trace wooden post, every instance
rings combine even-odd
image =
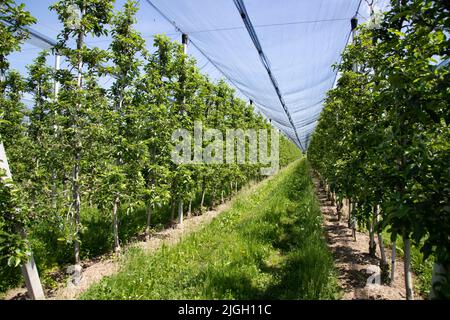
[[[27,262],[21,266],[22,271],[25,281],[29,297],[34,300],[41,300],[45,299],[45,297],[42,286],[32,252]],[[3,169],[5,171],[7,179],[12,179],[11,171],[9,167],[3,142],[0,141],[0,169]]]

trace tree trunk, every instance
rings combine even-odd
[[[408,236],[404,235],[403,237],[404,245],[404,273],[405,277],[406,299],[409,300],[414,300],[413,287],[412,279],[411,266],[410,244],[410,240]]]
[[[338,200],[337,205],[337,209],[338,221],[341,221],[342,217],[343,203],[342,201]]]
[[[352,213],[352,230],[354,241],[356,241],[356,233],[358,225],[358,222],[354,213]],[[353,211],[357,208],[357,204],[355,201],[353,204],[352,211]]]
[[[206,191],[206,188],[203,188],[202,190],[202,194],[200,208],[202,214],[204,211],[204,203]]]
[[[149,240],[150,236],[151,224],[152,212],[153,210],[152,205],[148,205],[147,208],[146,212],[147,214],[147,222],[145,236],[146,236],[146,240]]]
[[[373,223],[370,223],[369,232],[369,255],[372,257],[376,257],[376,251],[375,234],[373,228]]]
[[[215,207],[216,203],[217,193],[216,188],[214,188],[212,194],[212,199],[211,204],[210,202],[211,207]]]
[[[79,186],[79,165],[78,160],[73,169],[72,181],[73,191],[73,200],[75,229],[74,250],[74,257],[75,265],[80,265],[80,243],[79,238],[80,216],[80,208],[81,204]],[[79,159],[79,152],[75,158]]]
[[[447,268],[443,265],[439,263],[435,262],[433,267],[432,278],[432,283],[429,298],[433,300],[439,299],[443,299],[440,294],[440,288],[442,284],[447,284],[447,280],[449,272],[449,268]]]
[[[118,254],[121,250],[119,238],[119,230],[118,211],[119,203],[120,199],[118,195],[117,195],[114,201],[113,208],[113,226],[114,246],[114,252]]]
[[[172,200],[171,205],[171,214],[170,218],[171,224],[174,220],[175,214],[175,202],[176,201]]]
[[[391,285],[394,281],[395,271],[396,253],[396,240],[394,240],[392,244],[391,264]]]
[[[378,244],[379,244],[381,260],[380,261],[381,279],[382,283],[389,283],[389,264],[387,260],[382,234],[381,232],[377,232]],[[379,206],[377,204],[374,208],[375,217],[374,218],[377,224],[379,222],[380,212]]]
[[[376,251],[375,232],[375,221],[377,213],[377,209],[375,207],[373,210],[373,215],[374,215],[369,223],[369,252],[370,256],[375,257],[376,257]]]
[[[188,205],[188,209],[187,216],[189,218],[191,218],[192,214],[192,200],[190,200]]]
[[[78,152],[76,158],[76,163],[73,169],[72,182],[73,189],[72,192],[74,212],[75,233],[74,246],[74,260],[75,262],[74,271],[71,278],[71,282],[77,287],[81,281],[82,274],[82,270],[80,256],[80,242],[79,238],[80,224],[80,211],[81,203],[79,187],[79,161],[80,157]]]
[[[73,198],[75,214],[75,235],[74,246],[75,266],[75,270],[72,282],[76,285],[78,285],[81,279],[80,250],[79,232],[80,226],[80,213],[81,203],[79,186],[81,153],[81,143],[79,134],[79,128],[77,124],[77,120],[81,107],[81,102],[76,102],[76,109],[75,118],[73,122],[75,129],[73,145],[75,152],[75,164],[73,170],[72,182],[73,190]],[[82,91],[83,75],[83,60],[81,52],[84,44],[84,35],[81,31],[78,33],[77,44],[77,51],[78,49],[77,60],[78,65],[77,86],[78,90]],[[81,11],[81,16],[85,14],[84,7]]]
[[[224,204],[225,200],[224,199],[224,192],[222,189],[221,194],[221,204]]]
[[[56,180],[56,171],[54,168],[52,171],[51,178],[52,180],[51,195],[52,208],[55,209],[56,209],[57,205],[57,194],[56,187],[57,189]]]
[[[381,257],[380,263],[381,277],[382,283],[389,283],[389,264],[387,260],[384,244],[383,238],[381,233],[377,233],[378,241],[380,249],[380,253]]]
[[[348,224],[348,228],[351,228],[351,224],[352,210],[353,203],[352,203],[351,199],[348,199],[348,215],[347,219]]]
[[[179,224],[182,225],[183,223],[183,201],[181,200],[179,200],[178,207],[178,214]]]

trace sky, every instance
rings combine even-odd
[[[240,97],[246,100],[252,99],[259,110],[272,120],[272,124],[280,129],[294,141],[298,135],[301,144],[305,145],[317,122],[326,93],[334,85],[336,77],[332,65],[340,60],[340,54],[349,40],[350,28],[350,21],[359,6],[358,19],[363,22],[371,13],[365,0],[244,0],[246,9],[264,53],[268,59],[270,70],[275,79],[292,120],[290,121],[277,94],[274,86],[237,9],[232,0],[140,0],[140,9],[137,15],[136,28],[146,40],[148,49],[152,49],[152,40],[154,35],[164,33],[174,40],[181,42],[181,35],[174,26],[163,17],[162,13],[188,35],[193,43],[189,44],[188,53],[195,57],[202,73],[208,74],[212,80],[218,80],[225,75],[231,85],[238,88],[237,92]],[[16,0],[24,3],[26,7],[38,21],[32,28],[52,39],[56,39],[61,26],[55,12],[49,10],[49,6],[56,0]],[[42,49],[28,43],[23,46],[21,52],[10,56],[11,66],[25,74],[26,68]],[[87,45],[107,49],[110,39],[106,38],[96,39],[86,38]],[[385,9],[389,0],[374,0],[375,8]],[[117,0],[114,5],[118,11],[123,5],[125,0]],[[106,87],[111,79],[106,78],[101,80]],[[155,10],[149,2],[153,3],[160,11]],[[292,121],[297,131],[293,130]]]
[[[144,1],[140,0],[140,9],[137,14],[137,21],[136,28],[142,35],[147,42],[147,46],[151,51],[153,44],[153,39],[154,35],[164,33],[173,40],[181,42],[181,34],[175,30],[175,28],[163,18],[149,5]],[[57,0],[19,0],[18,3],[24,3],[28,11],[37,19],[37,23],[32,26],[32,29],[56,41],[61,25],[54,11],[50,11],[49,8]],[[20,52],[15,53],[10,56],[11,67],[19,71],[24,74],[26,73],[26,66],[32,62],[43,49],[31,43],[25,43]],[[213,67],[204,56],[197,51],[195,47],[189,48],[189,54],[194,56],[197,60],[197,65],[201,68],[203,73],[207,73],[214,79],[222,78],[222,74]],[[109,37],[95,39],[87,38],[86,43],[91,47],[99,47],[103,49],[107,49],[110,42]],[[115,3],[115,9],[120,10],[126,1],[124,0],[117,0]],[[54,64],[50,60],[48,64]]]

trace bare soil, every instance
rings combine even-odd
[[[349,208],[346,200],[343,207],[341,221],[338,221],[338,217],[336,207],[331,205],[331,201],[327,199],[326,193],[319,185],[319,181],[315,178],[316,193],[319,200],[324,218],[324,228],[326,232],[328,245],[332,252],[341,288],[343,292],[342,300],[405,300],[404,267],[402,259],[396,258],[395,274],[394,279],[390,285],[380,284],[373,279],[380,274],[380,255],[379,244],[376,237],[377,247],[376,257],[369,256],[369,235],[364,232],[356,231],[356,242],[352,235],[352,230],[348,226],[348,220]],[[385,248],[388,261],[390,262],[391,256],[391,249]],[[416,299],[421,299],[421,297],[416,297]]]

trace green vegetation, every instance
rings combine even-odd
[[[391,235],[393,241],[401,237],[407,271],[405,275],[407,299],[413,299],[413,288],[409,266],[415,269],[420,279],[430,281],[429,268],[432,260],[438,264],[443,273],[432,293],[434,298],[450,298],[450,176],[449,172],[450,156],[450,116],[448,84],[450,80],[450,68],[438,62],[449,59],[449,5],[441,1],[404,0],[400,1],[391,1],[392,7],[380,20],[359,27],[353,44],[347,47],[337,68],[341,75],[335,89],[329,91],[322,114],[308,150],[308,158],[324,184],[337,196],[339,204],[345,197],[353,203],[350,224],[364,226],[371,232],[370,254],[376,253],[374,234],[386,231]],[[389,267],[387,261],[381,261],[380,266],[386,272]]]
[[[233,195],[247,183],[262,180],[261,163],[219,163],[208,165],[176,164],[171,161],[173,149],[172,134],[176,128],[193,132],[195,122],[201,122],[205,129],[217,129],[224,133],[228,129],[267,129],[269,138],[272,128],[267,120],[255,111],[253,106],[237,97],[234,90],[223,80],[213,82],[199,70],[194,59],[184,53],[183,46],[164,36],[155,36],[153,50],[149,50],[144,38],[134,28],[139,1],[127,0],[120,11],[115,11],[112,0],[57,1],[50,8],[57,16],[62,26],[54,52],[58,52],[63,62],[60,70],[48,66],[49,52],[43,51],[28,67],[28,74],[24,76],[9,68],[8,56],[19,49],[28,36],[25,28],[36,21],[24,7],[11,0],[0,3],[0,17],[10,25],[0,23],[0,34],[4,40],[0,46],[0,142],[4,145],[13,179],[6,180],[0,169],[0,292],[20,283],[21,279],[19,266],[29,258],[31,248],[46,288],[55,284],[49,274],[69,264],[80,264],[81,260],[112,251],[118,252],[123,244],[140,234],[175,223],[177,213],[180,224],[183,216],[199,213]],[[300,153],[292,143],[281,137],[280,165],[286,164]],[[112,41],[108,50],[86,45],[86,39],[100,38],[111,34]],[[28,109],[21,99],[26,93],[32,97],[33,107]],[[107,88],[102,87],[99,80],[107,75],[112,81]],[[204,148],[215,154],[211,141],[204,140]],[[248,140],[242,144],[248,150]]]
[[[337,282],[334,275],[332,258],[325,241],[322,226],[322,217],[309,173],[309,167],[306,160],[302,159],[294,163],[272,178],[245,190],[233,201],[231,208],[224,212],[199,232],[192,234],[173,247],[164,247],[152,255],[137,249],[129,251],[120,272],[112,277],[106,278],[89,289],[81,298],[86,299],[332,299],[337,298]]]

